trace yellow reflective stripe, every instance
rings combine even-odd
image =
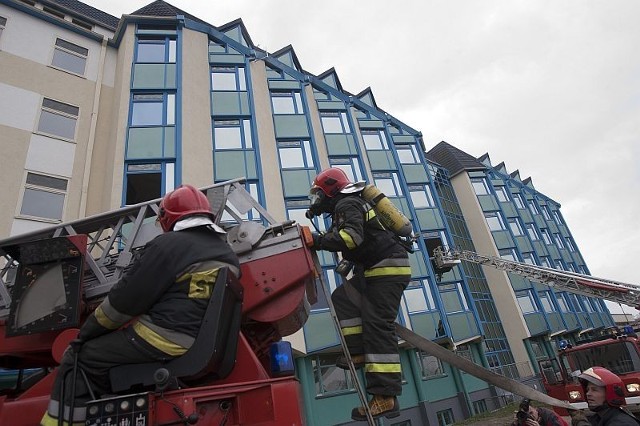
[[[401,364],[392,364],[370,363],[365,363],[365,371],[369,373],[401,373]]]
[[[134,331],[142,338],[150,344],[163,352],[173,356],[178,356],[184,354],[187,350],[187,349],[172,342],[163,337],[140,322],[136,322],[133,327]]]
[[[377,268],[365,270],[364,275],[366,277],[383,276],[392,275],[411,275],[411,266],[405,267],[387,267]]]
[[[366,212],[366,220],[368,221],[376,217],[376,213],[374,209],[371,209]]]
[[[97,322],[102,326],[108,329],[113,330],[117,329],[121,324],[110,319],[103,311],[102,306],[98,306],[94,311]]]
[[[341,230],[340,229],[339,234],[345,243],[348,249],[352,249],[356,248],[356,245],[351,236],[345,230]]]
[[[190,280],[188,297],[198,299],[209,299],[211,296],[215,282],[219,272],[219,268],[211,269],[211,270],[193,273]]]
[[[51,416],[46,412],[40,422],[40,426],[58,426],[58,419]],[[78,422],[74,421],[72,426],[83,426],[85,425],[85,421]],[[63,426],[68,426],[70,422],[66,421],[62,421]]]
[[[345,336],[349,335],[362,334],[362,327],[360,324],[359,326],[347,327],[345,327],[341,328],[343,336],[344,335]]]

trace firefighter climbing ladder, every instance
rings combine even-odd
[[[482,265],[487,265],[506,272],[514,273],[525,278],[532,280],[562,291],[568,291],[591,297],[600,298],[634,307],[640,306],[640,286],[590,276],[507,260],[499,257],[481,255],[472,251],[449,248],[436,247],[434,251],[434,259],[436,270],[447,270],[459,263],[463,260]]]

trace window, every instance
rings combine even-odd
[[[365,147],[368,150],[388,150],[389,148],[388,142],[383,130],[378,131],[374,130],[364,130],[361,132]]]
[[[138,40],[136,52],[136,63],[176,63],[176,40],[169,39],[164,37],[159,39],[145,39],[141,38]]]
[[[172,93],[168,94],[159,93],[155,94],[151,93],[133,94],[132,111],[131,126],[152,126],[175,125],[175,94]]]
[[[563,221],[558,210],[553,210],[552,212],[554,220],[557,225],[562,225],[563,223]]]
[[[3,30],[6,26],[7,18],[0,16],[0,37],[1,37]]]
[[[471,181],[474,191],[477,195],[487,195],[489,194],[489,190],[485,179],[481,178],[477,178],[475,179],[471,179]]]
[[[461,283],[453,283],[438,286],[444,308],[447,313],[454,313],[458,312],[469,311],[468,305],[462,287]]]
[[[451,409],[447,409],[442,411],[438,411],[436,414],[439,426],[448,426],[454,424],[454,421],[453,412]]]
[[[552,313],[555,312],[555,308],[554,308],[550,298],[549,291],[539,292],[540,301],[542,305],[544,312],[548,313]]]
[[[554,233],[553,236],[554,240],[558,247],[562,249],[565,248],[563,240],[559,233]]]
[[[68,180],[29,172],[27,174],[24,194],[20,211],[20,215],[49,219],[58,220],[62,219]]]
[[[497,186],[495,187],[496,195],[497,197],[500,202],[507,202],[509,201],[509,197],[508,197],[506,188],[503,186]]]
[[[274,114],[304,114],[304,110],[300,92],[271,92],[271,101]]]
[[[52,66],[80,75],[84,75],[87,57],[88,53],[88,49],[69,42],[59,38],[57,38],[55,43],[54,52],[52,60]]]
[[[513,200],[516,205],[517,208],[520,209],[524,209],[525,207],[525,205],[521,194],[519,193],[513,193],[512,196],[513,196]]]
[[[252,137],[250,120],[216,120],[214,123],[214,147],[218,150],[241,149],[247,148],[249,149],[253,148],[252,143]]]
[[[38,125],[38,132],[71,140],[75,138],[76,123],[79,113],[79,108],[71,105],[45,98],[43,100],[41,113]]]
[[[430,208],[435,207],[435,204],[430,186],[428,184],[424,185],[410,185],[408,188],[410,197],[412,201],[414,208]]]
[[[212,67],[211,76],[212,90],[217,91],[246,91],[246,80],[244,67]]]
[[[420,162],[420,159],[416,147],[413,145],[403,145],[401,146],[397,146],[397,153],[401,164],[416,164]]]
[[[483,398],[483,400],[474,401],[473,404],[473,408],[476,415],[479,414],[483,413],[488,411],[486,402]]]
[[[128,205],[136,204],[158,198],[162,195],[162,191],[163,187],[162,183],[162,164],[157,163],[155,164],[128,164],[126,167],[126,187],[125,204]],[[172,184],[174,179],[173,170],[174,164],[167,164],[167,178],[166,193],[174,188]]]
[[[541,232],[542,238],[545,243],[545,244],[549,245],[552,244],[552,243],[549,232],[547,229],[544,228],[540,230]]]
[[[402,190],[396,173],[375,173],[374,176],[374,183],[376,187],[388,197],[398,197],[404,195]]]
[[[532,265],[536,265],[535,259],[532,252],[525,252],[527,253],[522,253],[523,262]]]
[[[358,157],[350,157],[346,158],[330,158],[329,160],[331,167],[339,168],[345,172],[351,182],[355,182],[365,180],[362,174],[360,165]]]
[[[502,219],[499,213],[495,212],[491,212],[487,213],[484,213],[485,218],[488,226],[491,231],[500,231],[506,229]]]
[[[45,6],[44,8],[43,6],[43,11],[47,12],[49,14],[57,17],[64,20],[65,18],[65,14],[59,11]]]
[[[74,18],[71,19],[72,23],[88,30],[93,30],[93,25],[87,22]]]
[[[534,301],[529,291],[527,290],[525,291],[516,292],[516,296],[518,304],[523,314],[528,314],[537,312]]]
[[[499,256],[503,259],[511,261],[518,261],[517,258],[515,251],[513,248],[509,248],[511,249],[501,249],[497,252],[499,252]]]
[[[422,280],[420,281],[412,281],[404,292],[404,300],[406,311],[409,313],[423,312],[436,310],[436,307],[430,285],[428,280]]]
[[[565,237],[566,246],[571,252],[575,252],[576,250],[575,246],[572,241],[570,237]]]
[[[305,168],[314,168],[314,163],[312,154],[310,141],[306,140],[301,141],[286,141],[278,142],[278,150],[282,169]]]
[[[436,377],[440,377],[444,375],[444,370],[441,361],[437,358],[424,352],[419,350],[415,353],[421,366],[422,376],[423,379],[427,379]]]
[[[551,220],[550,211],[548,206],[547,205],[543,205],[541,211],[542,209],[542,214],[546,221],[547,220]]]
[[[312,359],[312,366],[317,396],[323,396],[349,391],[354,389],[349,371],[341,369],[335,366],[335,355],[318,355]]]
[[[538,232],[533,223],[528,223],[530,224],[525,224],[525,226],[527,233],[532,241],[535,241],[540,240],[540,236]]]
[[[520,223],[517,218],[511,218],[513,219],[508,219],[509,228],[510,228],[514,236],[520,236],[524,235],[524,232]]]
[[[557,302],[561,312],[563,313],[567,313],[568,311],[568,307],[566,302],[565,299],[562,294],[557,294],[556,297]]]
[[[540,265],[547,268],[551,268],[553,267],[548,256],[541,256],[540,259]]]
[[[346,113],[344,112],[321,112],[321,120],[323,128],[325,134],[346,134],[351,132]]]
[[[540,214],[540,211],[535,201],[533,200],[528,200],[527,203],[528,204],[530,209],[533,214]]]

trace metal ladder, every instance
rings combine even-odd
[[[377,424],[371,412],[366,395],[363,389],[356,370],[344,336],[341,331],[341,329],[337,315],[331,299],[331,295],[321,273],[322,269],[319,263],[318,256],[313,256],[316,264],[316,269],[320,275],[320,280],[324,295],[327,302],[332,320],[340,341],[343,352],[348,362],[349,370],[358,395],[366,414],[367,422],[370,426],[374,426]]]

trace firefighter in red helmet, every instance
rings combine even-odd
[[[392,232],[382,225],[371,205],[362,198],[363,182],[353,183],[340,168],[329,168],[317,175],[310,191],[311,204],[307,217],[311,218],[325,213],[331,215],[332,224],[325,234],[314,234],[314,249],[341,253],[344,260],[353,262],[353,275],[334,291],[331,297],[336,310],[340,326],[356,368],[364,366],[367,390],[372,397],[368,404],[374,419],[382,416],[393,417],[400,415],[397,396],[401,394],[401,367],[394,324],[403,292],[410,280],[411,274],[407,251]],[[365,407],[357,407],[352,410],[352,418],[359,421],[366,420]],[[345,357],[339,357],[335,365],[346,370],[348,365]]]
[[[228,267],[233,274],[239,276],[239,260],[226,241],[223,230],[214,223],[214,217],[206,196],[193,186],[184,185],[165,195],[160,204],[157,221],[164,232],[146,244],[141,256],[111,289],[107,296],[82,325],[75,348],[79,368],[86,376],[96,396],[112,393],[109,378],[109,369],[117,365],[165,361],[184,354],[195,340],[211,294],[211,288],[221,267]],[[74,368],[72,350],[67,350],[59,367],[49,404],[40,425],[58,425],[59,413],[63,413],[62,424],[68,424],[70,407],[74,406],[72,421],[84,424],[86,413],[85,403],[90,399],[90,393],[79,373],[74,387],[71,382],[73,374],[64,374]],[[60,394],[61,382],[66,375],[65,395]],[[72,390],[75,386],[75,398],[71,401]]]
[[[594,366],[584,371],[578,378],[583,388],[588,407],[592,414],[585,416],[581,411],[570,411],[573,426],[588,426],[592,425],[607,426],[621,426],[630,425],[637,426],[640,421],[623,407],[625,405],[624,386],[622,379],[610,371],[602,367]]]

